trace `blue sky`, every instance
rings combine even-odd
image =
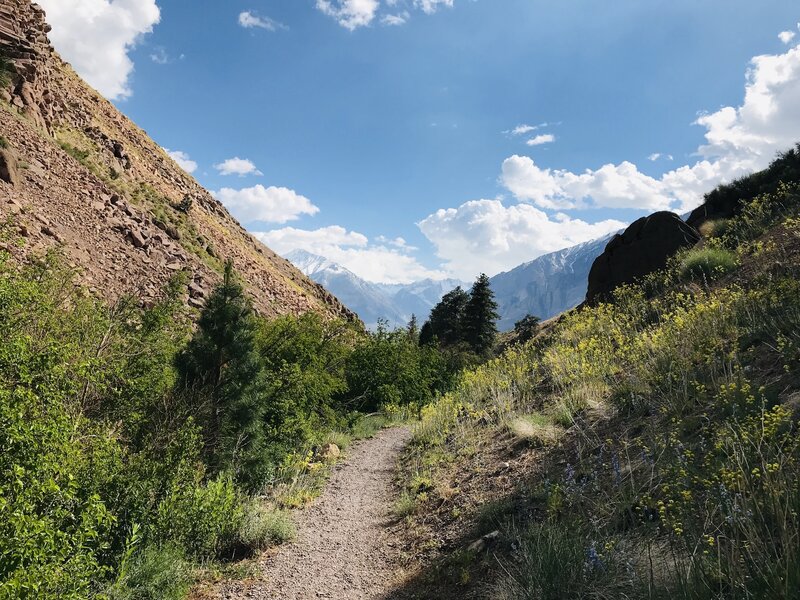
[[[470,280],[481,270],[494,274],[546,252],[603,235],[654,209],[690,209],[713,185],[759,167],[800,138],[800,57],[797,31],[800,9],[794,0],[636,0],[551,2],[523,0],[44,0],[56,48],[94,85],[175,156],[252,231],[282,254],[298,246],[328,256],[368,279],[387,282],[453,275]]]

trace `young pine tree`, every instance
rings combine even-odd
[[[212,292],[201,314],[194,336],[177,360],[180,382],[194,402],[195,416],[203,427],[207,458],[217,472],[228,469],[241,470],[260,448],[262,433],[259,416],[259,377],[260,369],[255,343],[256,322],[251,306],[234,274],[231,261],[226,263],[223,281]]]
[[[494,299],[494,294],[491,289],[488,275],[481,274],[474,284],[470,292],[468,301],[464,309],[462,321],[464,338],[475,353],[482,356],[487,354],[493,347],[497,333],[496,321],[500,318],[497,310],[498,306]]]

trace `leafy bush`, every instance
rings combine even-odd
[[[685,280],[701,280],[710,281],[718,278],[735,269],[737,265],[736,255],[722,247],[707,247],[689,251],[682,259],[680,267],[681,278]]]
[[[219,477],[204,484],[190,487],[180,487],[171,489],[159,505],[153,523],[150,528],[150,537],[158,543],[177,542],[191,556],[200,560],[206,560],[218,557],[230,556],[235,548],[237,537],[245,518],[242,498],[229,476],[221,475]]]

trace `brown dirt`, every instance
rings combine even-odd
[[[322,496],[307,509],[299,513],[296,520],[297,534],[295,541],[266,555],[259,563],[260,574],[255,581],[228,583],[221,591],[218,597],[232,600],[241,598],[295,600],[326,598],[341,600],[383,599],[403,578],[403,571],[398,567],[399,549],[395,540],[399,526],[391,513],[396,494],[393,481],[399,456],[411,433],[407,428],[394,428],[381,431],[372,439],[355,444],[349,451],[347,459],[337,466]]]

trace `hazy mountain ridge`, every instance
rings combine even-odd
[[[453,279],[439,280],[427,279],[407,284],[385,284],[368,282],[343,266],[322,256],[298,249],[288,253],[285,257],[307,276],[330,291],[349,308],[359,315],[368,327],[374,328],[380,319],[384,319],[392,326],[405,326],[414,314],[421,322],[425,320],[433,306],[438,303],[443,295],[457,286],[469,286],[463,282]]]
[[[594,261],[600,255],[611,238],[617,234],[613,234],[541,256],[531,261],[524,263],[509,271],[498,274],[491,278],[491,284],[499,307],[498,311],[501,316],[498,326],[501,331],[513,328],[515,322],[529,314],[548,319],[580,304],[586,297],[588,275]]]

